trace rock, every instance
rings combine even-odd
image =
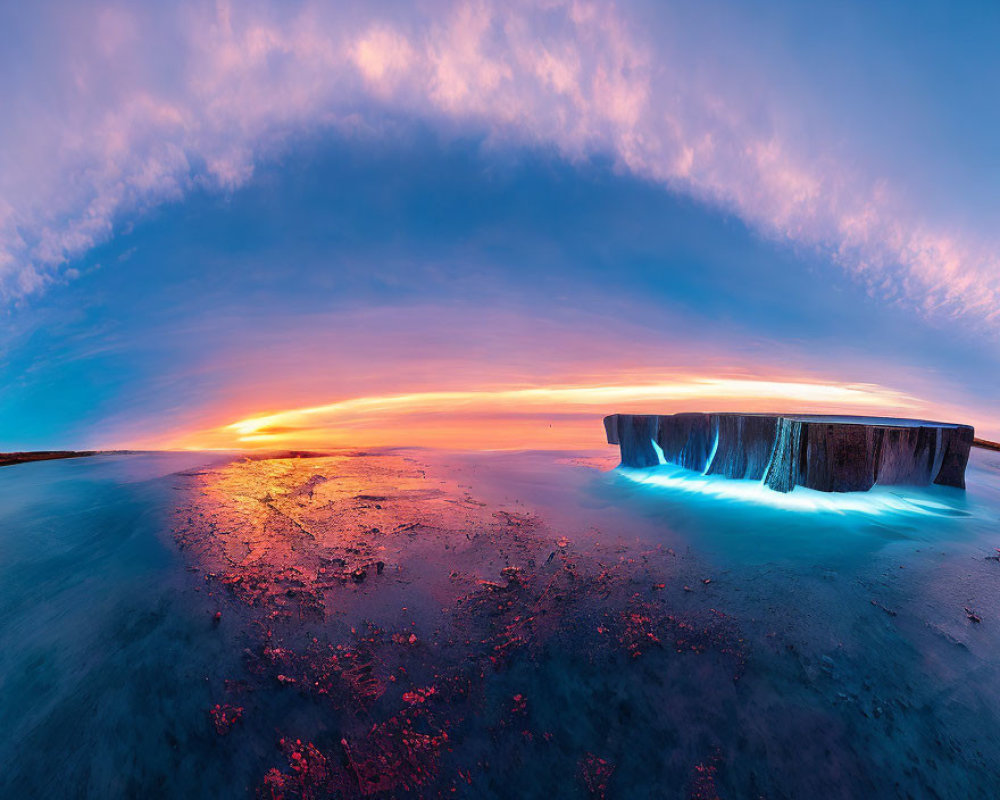
[[[709,475],[760,481],[775,491],[788,492],[798,485],[826,492],[867,491],[875,485],[945,485],[965,489],[964,475],[974,437],[972,426],[904,419],[842,416],[712,413],[681,413],[672,415],[642,415],[614,414],[603,419],[608,442],[620,445],[623,467],[649,467],[668,462]]]
[[[777,418],[764,416],[734,415],[720,415],[715,423],[716,437],[713,457],[704,470],[706,474],[716,474],[728,477],[761,480],[767,470],[774,447],[777,428]],[[700,436],[698,442],[700,447],[703,440]]]

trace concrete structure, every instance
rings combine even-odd
[[[975,432],[971,426],[906,419],[840,416],[747,414],[733,413],[681,413],[670,415],[613,414],[604,419],[608,443],[620,445],[623,466],[646,467],[668,462],[709,475],[761,481],[775,491],[788,492],[798,485],[827,492],[867,491],[876,484],[943,485],[965,489],[965,471]]]

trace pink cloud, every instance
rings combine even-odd
[[[654,334],[640,322],[655,313],[651,303],[631,321],[613,315],[576,312],[554,321],[512,310],[426,306],[382,307],[273,318],[267,327],[234,329],[226,321],[202,320],[180,335],[206,342],[197,359],[185,362],[183,374],[166,375],[176,404],[171,414],[135,416],[128,408],[103,420],[90,445],[104,447],[265,446],[279,441],[268,437],[241,443],[230,424],[276,414],[264,435],[281,432],[283,445],[309,447],[341,442],[357,445],[396,443],[445,444],[463,436],[477,446],[597,446],[600,442],[599,418],[610,410],[654,411],[708,409],[881,414],[974,422],[980,435],[995,436],[1000,424],[991,408],[971,405],[965,392],[924,368],[892,364],[848,350],[826,349],[821,363],[794,343],[758,339],[740,350],[733,343],[754,339],[748,331],[707,332],[695,342]],[[219,389],[205,396],[185,389],[200,376],[211,376]],[[690,319],[671,315],[668,330],[690,330]],[[299,410],[318,407],[318,412],[301,415]]]
[[[433,3],[394,17],[311,3],[296,7],[218,3],[215,8],[187,7],[168,16],[175,45],[167,51],[149,48],[165,23],[147,13],[115,6],[93,16],[67,14],[65,65],[45,92],[20,92],[11,123],[0,135],[0,226],[0,284],[8,298],[39,290],[69,261],[110,236],[121,218],[182,194],[201,181],[231,190],[251,178],[254,164],[302,130],[377,125],[376,107],[487,132],[496,144],[553,146],[570,160],[608,153],[623,169],[734,213],[770,237],[820,249],[877,295],[932,315],[995,325],[1000,317],[1000,264],[995,232],[943,226],[919,214],[919,203],[903,202],[907,189],[854,167],[849,144],[805,140],[781,122],[796,113],[744,75],[733,75],[702,61],[697,43],[659,42],[640,28],[623,8],[579,1]]]

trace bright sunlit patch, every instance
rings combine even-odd
[[[758,481],[732,479],[719,476],[708,476],[680,467],[667,465],[641,469],[619,466],[619,474],[636,483],[678,493],[691,494],[756,505],[763,505],[798,512],[831,513],[837,514],[858,513],[872,516],[895,515],[937,516],[947,517],[962,516],[968,513],[950,504],[921,495],[922,490],[912,489],[909,493],[899,487],[875,487],[867,492],[832,493],[822,492],[799,486],[787,493],[773,491]]]

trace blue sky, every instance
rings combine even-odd
[[[183,4],[172,9],[112,4],[87,14],[55,3],[0,9],[0,103],[12,112],[0,134],[0,280],[5,324],[0,341],[0,448],[318,444],[436,443],[449,415],[462,418],[463,442],[523,445],[555,428],[568,433],[545,442],[593,444],[584,432],[608,401],[597,387],[668,385],[655,407],[877,410],[958,419],[997,437],[999,270],[996,252],[997,100],[996,11],[986,5],[775,4],[767,6],[548,3],[325,6],[306,2],[286,5]],[[321,407],[321,420],[241,442],[228,426],[245,418]],[[575,387],[593,392],[566,409],[508,394],[527,387]],[[420,397],[401,412],[378,398]],[[364,413],[339,405],[362,398]],[[827,395],[788,386],[830,387]]]

